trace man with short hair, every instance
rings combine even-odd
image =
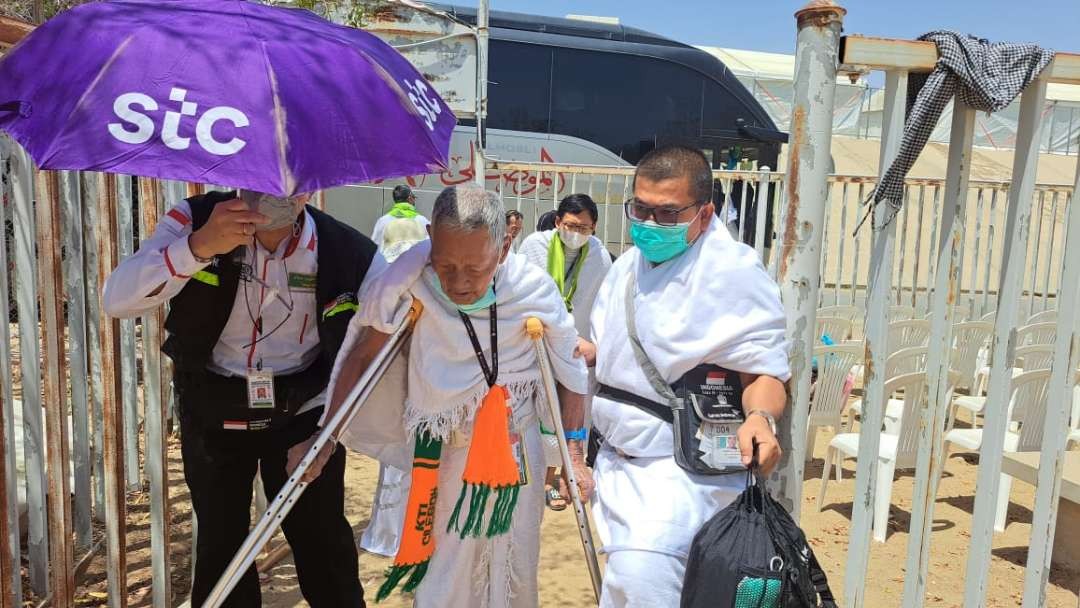
[[[415,206],[416,197],[409,186],[402,184],[395,187],[392,192],[393,205],[389,211],[377,220],[372,233],[372,240],[377,247],[383,247],[384,233],[388,225],[396,219],[405,219],[413,221],[424,230],[430,223],[428,219],[418,212]]]
[[[308,195],[285,198],[249,192],[211,192],[181,201],[160,220],[154,234],[112,272],[104,288],[103,307],[109,316],[131,318],[170,302],[165,327],[169,335],[161,350],[173,360],[185,478],[199,526],[191,604],[200,607],[248,535],[254,477],[260,474],[267,496],[275,496],[313,441],[333,363],[357,305],[356,294],[374,257],[375,246],[356,230],[307,205]],[[316,608],[363,607],[364,601],[358,574],[357,552],[344,511],[345,450],[329,450],[325,474],[304,492],[282,524],[294,554],[302,595]],[[226,600],[225,607],[259,607],[259,579],[252,565]]]
[[[590,368],[595,364],[595,348],[591,342],[589,330],[590,314],[598,291],[612,263],[605,246],[594,235],[599,214],[595,202],[586,194],[570,194],[562,200],[556,210],[555,229],[531,233],[522,243],[519,253],[535,265],[545,270],[553,279],[562,295],[565,306],[574,318],[579,337],[579,350]],[[562,496],[555,482],[555,469],[560,463],[554,436],[546,434],[545,438],[550,447],[548,460],[550,465],[545,483],[545,499],[548,506],[557,512],[567,507],[566,497]]]
[[[523,228],[523,215],[518,210],[508,210],[505,214],[507,230],[512,245],[515,243]]]
[[[711,200],[712,176],[708,161],[697,149],[675,146],[656,149],[642,159],[635,172],[633,197],[624,204],[634,246],[616,261],[601,288],[591,318],[592,335],[597,346],[596,375],[600,386],[593,402],[592,420],[605,441],[595,462],[596,501],[593,512],[607,558],[601,605],[608,608],[678,606],[689,548],[697,530],[744,490],[746,471],[714,476],[689,472],[675,459],[676,439],[673,431],[668,399],[657,391],[664,385],[677,385],[699,394],[725,395],[726,412],[743,421],[737,427],[698,427],[702,431],[732,433],[701,444],[715,470],[736,470],[751,465],[755,447],[760,473],[768,475],[781,457],[774,423],[784,411],[789,374],[785,316],[776,284],[769,278],[753,250],[736,242],[716,220]],[[632,328],[649,363],[643,363],[630,338]],[[652,367],[653,383],[644,367]]]
[[[545,340],[558,384],[564,429],[575,437],[583,433],[583,405],[589,382],[584,361],[575,355],[579,335],[551,278],[511,250],[503,206],[498,195],[471,184],[444,189],[435,202],[429,240],[414,245],[361,290],[362,309],[353,321],[332,381],[329,416],[338,408],[391,333],[400,325],[414,297],[424,308],[413,330],[397,400],[375,396],[359,409],[351,425],[340,436],[345,444],[413,473],[399,551],[378,596],[383,598],[401,584],[406,592],[414,589],[417,608],[489,606],[496,608],[530,608],[538,606],[539,529],[543,511],[542,485],[544,465],[537,413],[544,391],[533,344],[525,332],[526,320],[535,316],[545,325]],[[586,475],[583,440],[568,441],[576,472]],[[324,457],[320,454],[304,478],[316,477]],[[592,492],[587,479],[581,483],[583,495]],[[394,378],[392,365],[383,382]]]

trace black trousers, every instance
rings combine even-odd
[[[314,433],[321,409],[298,415],[289,426],[279,430],[247,431],[208,430],[184,413],[181,405],[181,443],[185,474],[198,524],[198,530],[191,606],[200,607],[249,533],[254,477],[258,468],[267,497],[271,502],[287,479],[286,464],[288,448],[307,439]],[[292,549],[302,595],[313,608],[353,608],[365,606],[359,576],[358,555],[351,528],[344,514],[344,488],[345,450],[340,445],[317,479],[309,485],[283,522],[283,531]],[[262,602],[257,572],[252,565],[222,606],[233,608],[259,607]]]

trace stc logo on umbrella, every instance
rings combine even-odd
[[[155,135],[156,127],[153,119],[144,112],[156,112],[160,106],[154,98],[142,93],[132,92],[119,95],[113,103],[113,112],[122,122],[108,123],[108,131],[113,137],[122,142],[139,146],[149,141]],[[209,153],[220,156],[234,155],[244,148],[247,142],[237,137],[224,141],[216,139],[213,133],[214,125],[220,121],[228,121],[237,129],[250,126],[248,117],[238,109],[227,106],[216,106],[205,110],[197,120],[195,127],[195,139],[200,146]],[[169,99],[180,104],[179,111],[165,111],[160,137],[167,147],[174,150],[185,150],[190,147],[192,138],[179,135],[180,123],[184,116],[197,116],[198,104],[186,100],[187,90],[173,87],[170,92]]]

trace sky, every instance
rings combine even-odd
[[[490,0],[491,9],[561,17],[572,14],[620,17],[621,24],[647,30],[690,44],[793,54],[795,38],[794,12],[806,4],[806,0],[669,0],[665,2],[654,0]],[[847,11],[844,32],[894,38],[913,38],[936,29],[953,29],[996,41],[1034,42],[1056,50],[1080,52],[1080,0],[838,0]],[[446,4],[476,6],[476,0],[440,0]]]

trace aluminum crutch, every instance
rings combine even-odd
[[[300,480],[304,473],[333,434],[348,426],[391,364],[408,337],[423,308],[419,300],[414,299],[402,323],[390,336],[349,393],[343,404],[323,427],[310,449],[283,486],[265,513],[250,533],[204,602],[203,608],[218,608],[249,568],[258,554],[273,536],[308,484]]]
[[[544,385],[546,397],[550,413],[554,422],[555,432],[559,445],[562,462],[573,504],[591,581],[596,599],[599,605],[602,583],[602,578],[587,512],[581,497],[563,428],[560,407],[556,390],[556,383],[544,341],[544,325],[537,317],[530,317],[526,323],[526,331],[533,342]]]

